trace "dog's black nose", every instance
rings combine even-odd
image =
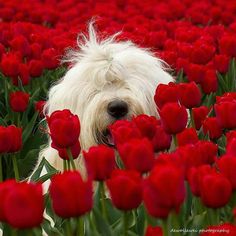
[[[108,109],[107,107],[108,113],[108,114],[117,119],[124,117],[128,112],[128,107],[127,103],[121,100],[115,100],[113,101],[108,104]]]

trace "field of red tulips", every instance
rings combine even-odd
[[[80,236],[161,236],[181,236],[236,235],[236,39],[236,0],[145,0],[97,0],[0,0],[0,229],[3,236],[39,235]],[[83,152],[80,147],[79,138],[81,125],[78,116],[67,110],[57,111],[45,119],[42,111],[50,86],[65,74],[68,64],[60,64],[60,60],[68,47],[76,48],[76,40],[78,33],[86,31],[88,21],[96,18],[96,26],[102,37],[122,31],[117,40],[131,40],[141,47],[148,47],[171,66],[176,82],[167,85],[161,84],[157,87],[154,99],[160,115],[159,119],[145,115],[140,115],[129,121],[121,120],[111,125],[110,131],[114,139],[117,152],[112,148],[104,145],[95,146]],[[47,142],[47,125],[51,136],[53,146],[64,161],[64,172],[59,172],[43,158],[29,182],[28,178],[36,163],[39,152]],[[74,161],[78,158],[83,158],[87,171],[87,179],[75,168]],[[49,192],[43,193],[42,184],[50,178]]]

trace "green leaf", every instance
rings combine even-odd
[[[94,207],[93,211],[94,219],[96,226],[97,229],[100,234],[101,232],[101,235],[112,236],[113,236],[110,226],[106,220],[104,218],[101,213],[97,208],[98,207]]]
[[[49,164],[49,162],[44,158],[43,158],[37,169],[33,174],[31,178],[32,181],[43,182],[47,181],[49,179],[54,175],[58,173],[59,171],[57,170]],[[47,172],[47,173],[42,176],[40,176],[43,168],[44,166],[45,168]]]
[[[100,185],[97,181],[94,185],[94,188],[96,188],[94,196],[94,205],[100,208],[101,210],[100,198],[101,200],[101,189],[100,191],[101,187]]]
[[[33,170],[34,167],[36,162],[37,162],[39,150],[37,149],[31,149],[24,158],[20,159],[18,159],[18,167],[20,171],[21,174],[21,178],[26,178],[29,174],[29,172]]]
[[[55,225],[54,226],[55,228],[59,228],[60,229],[63,223],[63,219],[57,216],[53,210],[52,207],[51,200],[49,196],[49,193],[47,193],[43,196],[45,196],[45,200],[46,210],[47,215],[52,219]]]
[[[60,172],[56,169],[51,165],[50,164],[45,158],[45,163],[44,163],[46,170],[48,173],[51,173]]]
[[[13,235],[13,230],[8,224],[4,223],[2,223],[3,227],[3,229],[2,227],[3,232],[2,236],[6,236]]]
[[[42,222],[42,227],[47,234],[51,236],[64,236],[64,234],[57,229],[58,228],[53,227],[48,219],[44,219],[43,224]]]
[[[7,126],[7,124],[4,119],[3,120],[0,116],[0,125],[5,126]]]
[[[87,214],[84,218],[85,220],[85,236],[100,236],[102,235],[98,233],[96,227],[96,225],[94,223],[94,218],[92,213]]]
[[[37,168],[34,172],[30,179],[30,181],[36,182],[40,176],[43,168],[44,167],[45,159],[44,157],[43,157],[40,163]]]
[[[5,108],[5,104],[4,106],[3,102],[0,101],[0,112],[3,118],[4,116],[5,112],[6,114]]]
[[[46,175],[40,176],[37,180],[37,182],[42,182],[43,183],[49,179],[54,175],[58,173],[58,170],[57,172],[53,172],[45,174]]]
[[[111,199],[107,198],[105,199],[105,203],[108,215],[109,221],[110,224],[114,224],[116,221],[122,217],[122,212],[115,208],[111,201]]]
[[[217,73],[218,80],[219,84],[219,89],[221,90],[219,95],[223,94],[224,92],[228,91],[228,87],[224,77],[219,73]]]
[[[23,143],[25,143],[27,139],[28,139],[34,128],[35,123],[38,115],[37,111],[33,116],[29,123],[23,131],[22,137]]]
[[[198,232],[188,232],[187,236],[197,236],[200,234],[198,233],[200,229],[202,229],[206,227],[207,218],[206,217],[206,212],[203,213],[198,215],[196,215],[192,218],[191,219],[188,223],[186,227],[186,229],[193,229],[197,231]]]
[[[145,219],[145,210],[143,204],[137,209],[136,227],[138,235],[144,235],[145,225],[146,220]]]
[[[7,78],[3,78],[4,82],[4,94],[6,109],[7,113],[9,113],[10,112],[9,101],[8,102],[9,96],[8,92],[9,90],[8,85]]]
[[[129,230],[128,233],[127,231],[128,236],[140,236],[138,234],[134,233],[134,232]]]

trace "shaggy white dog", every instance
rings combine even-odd
[[[156,87],[160,83],[166,84],[173,80],[171,76],[166,72],[163,62],[152,54],[149,50],[138,47],[130,41],[116,41],[116,35],[104,40],[99,40],[94,29],[92,23],[89,26],[89,37],[82,36],[82,40],[78,42],[78,51],[73,51],[68,54],[67,61],[71,63],[71,67],[62,79],[54,86],[49,90],[49,98],[46,105],[46,116],[57,110],[70,109],[72,113],[77,114],[81,123],[81,130],[80,141],[82,149],[87,149],[91,146],[101,143],[109,144],[109,135],[106,127],[118,119],[130,119],[133,115],[144,114],[158,116],[155,103],[153,99]],[[48,147],[43,150],[40,155],[45,157],[51,165],[60,170],[63,170],[63,161],[57,155],[57,151],[50,147],[50,141]],[[77,162],[76,165],[80,169],[81,164]]]

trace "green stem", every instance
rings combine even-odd
[[[220,209],[218,208],[214,210],[215,212],[216,222],[217,226],[220,222]]]
[[[123,213],[123,222],[124,236],[128,236],[128,213],[129,212],[125,211]]]
[[[30,230],[27,231],[27,236],[33,236],[33,232]]]
[[[207,210],[208,220],[209,225],[213,225],[217,224],[217,220],[218,216],[217,218],[217,213],[215,209],[208,208]]]
[[[11,236],[17,236],[18,235],[17,230],[13,228],[11,232]]]
[[[20,127],[21,123],[20,117],[20,113],[17,113],[16,118],[16,126],[19,127]]]
[[[199,197],[195,197],[195,204],[196,214],[201,214],[205,211],[204,206],[203,206],[200,198]]]
[[[71,228],[70,219],[67,219],[65,223],[66,225],[66,236],[71,236],[72,235],[72,231]]]
[[[19,181],[20,180],[18,167],[17,163],[16,154],[13,154],[12,160],[13,162],[13,167],[16,181]]]
[[[0,182],[4,181],[3,180],[3,175],[2,162],[2,158],[3,158],[0,154]]]
[[[105,192],[104,182],[99,182],[100,187],[101,201],[102,208],[102,212],[104,219],[108,220],[108,218],[106,206],[105,201],[106,197]]]
[[[195,124],[193,116],[193,112],[191,108],[189,109],[190,115],[190,123],[191,121],[190,125],[191,124],[193,128],[195,128]]]
[[[76,236],[84,236],[84,224],[83,217],[79,217],[78,220],[77,227],[77,231]]]
[[[226,149],[218,145],[218,149],[221,150],[224,154],[226,150]]]
[[[162,226],[163,236],[169,236],[168,224],[168,220],[167,219],[163,219],[162,222]]]
[[[42,235],[41,230],[38,228],[33,228],[33,235],[40,236]]]
[[[72,155],[71,150],[70,148],[67,148],[67,152],[69,157],[70,162],[72,166],[73,170],[76,170],[76,168],[74,160]]]
[[[67,160],[67,169],[70,170],[71,169],[70,160]]]
[[[177,230],[181,229],[180,228],[179,220],[178,217],[175,212],[172,212],[170,215],[171,222],[170,220],[172,228],[176,229]],[[176,231],[178,232],[175,232],[175,235],[177,236],[181,236],[180,232]],[[171,230],[167,231],[170,232],[170,231]]]
[[[179,147],[178,146],[177,138],[176,134],[173,134],[173,137],[175,148]]]
[[[89,216],[89,223],[93,230],[93,232],[97,232],[95,223],[93,217],[92,213],[90,213]]]
[[[67,160],[63,160],[63,170],[66,171],[67,169]]]

